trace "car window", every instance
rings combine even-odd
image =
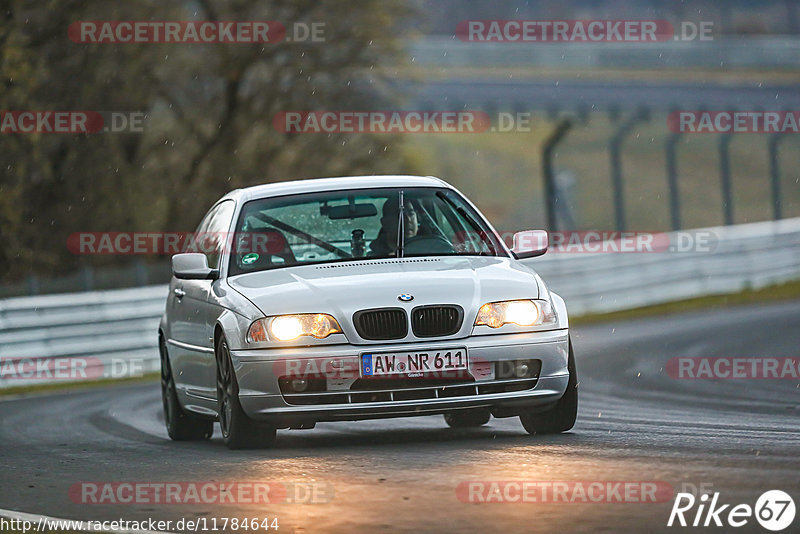
[[[492,252],[492,236],[486,233],[491,231],[483,227],[476,227],[470,217],[471,208],[460,196],[450,192],[443,192],[441,196],[450,203],[439,202],[433,204],[442,228],[447,238],[456,245],[456,250],[462,253],[473,254],[488,254]]]
[[[492,239],[492,234],[482,218],[452,190],[432,188],[409,188],[405,189],[374,189],[303,194],[251,201],[245,204],[236,226],[236,250],[232,257],[230,274],[295,265],[372,258],[407,256],[476,254],[496,255],[505,253]],[[401,195],[403,215],[401,223]]]
[[[193,239],[186,242],[185,252],[200,252],[206,255],[209,267],[218,268],[221,255],[233,214],[235,203],[229,200],[220,203],[212,207],[198,226]]]

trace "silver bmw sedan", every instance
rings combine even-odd
[[[493,417],[518,417],[529,434],[562,432],[573,428],[577,410],[577,377],[564,300],[548,289],[536,272],[518,260],[544,254],[548,247],[546,231],[518,232],[511,249],[472,203],[440,178],[411,176],[368,176],[305,180],[271,184],[232,191],[212,206],[182,251],[172,258],[173,275],[164,313],[159,326],[163,404],[168,435],[175,440],[209,439],[218,420],[225,443],[232,448],[268,447],[275,442],[277,428],[313,428],[316,422],[442,414],[450,427],[483,426]]]

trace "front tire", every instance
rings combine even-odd
[[[217,343],[217,392],[219,419],[224,442],[231,449],[241,449],[264,448],[274,445],[277,436],[277,432],[275,427],[258,423],[249,418],[242,409],[239,398],[239,390],[227,343],[223,336]]]
[[[523,414],[519,416],[523,426],[528,433],[533,435],[540,434],[555,434],[565,432],[573,428],[577,417],[578,397],[577,386],[578,384],[575,359],[570,339],[568,362],[569,379],[566,391],[553,408],[544,412]]]
[[[165,343],[162,338],[159,343],[159,348],[161,356],[161,383],[163,408],[167,433],[172,440],[179,441],[205,440],[210,439],[213,433],[213,422],[200,419],[187,414],[179,404],[174,380]]]

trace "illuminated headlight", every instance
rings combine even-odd
[[[318,339],[322,339],[336,333],[343,333],[338,323],[332,316],[325,314],[298,314],[269,317],[255,321],[248,330],[247,342],[265,342],[269,340],[290,341],[303,336],[309,336]]]
[[[545,300],[512,300],[485,304],[480,308],[474,325],[485,325],[495,329],[507,324],[513,323],[522,326],[533,326],[557,322],[555,313],[550,302]]]

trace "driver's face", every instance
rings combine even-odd
[[[406,205],[404,209],[404,238],[408,239],[417,235],[419,227],[418,219],[416,211],[411,205]],[[391,243],[396,243],[397,228],[398,222],[398,214],[391,214],[383,217],[383,224],[387,231],[387,240]]]

